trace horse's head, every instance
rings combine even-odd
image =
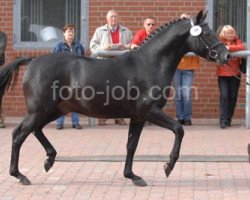
[[[208,24],[204,21],[206,17],[207,13],[201,10],[196,17],[190,19],[191,28],[190,29],[190,33],[187,40],[189,51],[193,52],[198,55],[202,57],[207,59],[207,60],[219,62],[221,64],[227,63],[230,58],[230,53],[226,48],[224,44],[219,41],[215,33],[209,28]]]

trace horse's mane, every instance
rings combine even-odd
[[[169,22],[164,25],[161,26],[156,29],[156,31],[151,33],[145,40],[140,43],[141,44],[137,46],[139,47],[137,47],[132,50],[137,50],[139,48],[143,46],[154,38],[155,38],[156,35],[160,35],[159,34],[167,29],[169,29],[175,24],[178,22],[186,20],[187,18],[184,17],[184,18],[175,19],[175,20]]]

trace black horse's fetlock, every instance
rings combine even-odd
[[[126,178],[133,179],[131,178],[135,175],[132,173],[124,173],[124,177]]]
[[[164,170],[167,177],[169,177],[169,176],[171,173],[173,169],[173,167],[170,167],[172,166],[168,163],[165,163],[164,166]]]
[[[44,167],[46,172],[48,172],[52,166],[53,166],[54,162],[55,159],[49,159],[51,158],[47,159],[46,159],[44,163]]]

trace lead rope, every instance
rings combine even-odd
[[[246,78],[250,79],[249,78],[249,76],[248,76],[240,71],[240,70],[233,66],[228,63],[226,63],[228,66],[237,71],[242,75],[244,74]],[[240,80],[242,80],[236,75],[233,76],[235,77]],[[249,85],[250,85],[250,83],[246,81],[246,84]]]

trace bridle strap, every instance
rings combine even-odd
[[[238,71],[242,76],[244,73],[240,71],[240,70],[228,63],[226,63],[228,66],[237,71]],[[240,80],[241,80],[240,77],[239,77],[236,75],[233,76],[235,77]],[[246,85],[250,85],[250,83],[246,81]],[[249,76],[245,74],[246,78],[249,78]]]
[[[198,38],[204,45],[209,52],[207,56],[207,60],[209,60],[209,57],[214,59],[218,57],[218,52],[215,50],[214,49],[216,46],[223,45],[223,43],[219,41],[212,45],[208,44],[205,40],[204,41],[200,35],[197,36]],[[192,27],[196,26],[194,24],[194,23],[193,19],[191,17],[190,22]],[[200,26],[201,27],[207,24],[208,23],[204,22],[198,25]]]
[[[214,44],[209,47],[210,48],[212,49],[215,48],[215,47],[220,45],[224,43],[221,42],[218,42]]]

